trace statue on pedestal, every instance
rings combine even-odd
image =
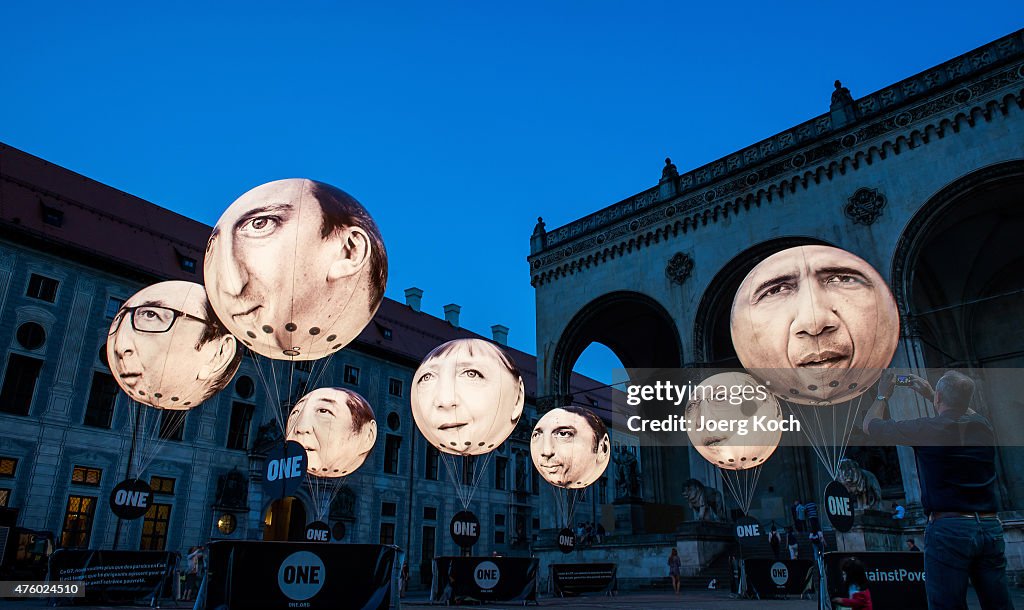
[[[725,521],[725,511],[724,498],[719,490],[706,486],[699,480],[691,478],[686,481],[683,486],[683,494],[698,521],[717,522]]]

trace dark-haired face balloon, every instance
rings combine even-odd
[[[286,439],[300,443],[306,449],[307,461],[307,470],[311,475],[330,478],[348,475],[360,467],[373,447],[377,437],[377,426],[371,406],[359,394],[340,388],[319,388],[302,397],[294,406],[288,417]]]
[[[685,418],[693,423],[687,434],[694,447],[706,460],[723,469],[740,470],[760,466],[778,447],[782,435],[781,428],[771,431],[767,422],[779,422],[782,418],[782,412],[778,400],[771,394],[757,387],[757,383],[753,377],[742,373],[730,372],[710,376],[693,389],[685,410]],[[707,430],[701,421],[724,421],[737,422],[730,430]],[[755,429],[754,422],[757,417],[766,424],[761,429]]]
[[[428,441],[440,450],[450,454],[477,455],[489,452],[508,438],[522,414],[525,398],[524,383],[510,357],[497,345],[478,339],[460,339],[443,344],[428,355],[414,375],[411,396],[412,412],[418,428]]]
[[[742,365],[767,383],[771,391],[789,400],[806,404],[845,401],[860,395],[875,381],[891,360],[898,342],[899,320],[894,299],[879,273],[862,259],[844,250],[825,246],[801,246],[774,254],[757,265],[742,282],[734,299],[731,316],[731,333],[734,346]]]
[[[106,347],[109,366],[118,384],[134,400],[160,409],[185,410],[193,408],[227,385],[239,366],[235,338],[211,319],[205,290],[202,285],[181,281],[170,281],[156,284],[143,289],[126,301],[112,320]]]
[[[353,198],[335,187],[303,179],[286,179],[261,185],[240,196],[221,216],[209,240],[204,266],[211,303],[228,329],[254,351],[269,358],[311,360],[335,352],[355,338],[369,322],[381,301],[387,274],[387,260],[380,234],[366,210]]]
[[[531,435],[531,457],[536,468],[543,478],[553,485],[565,488],[583,488],[593,484],[604,472],[610,459],[610,439],[604,424],[596,415],[586,409],[573,407],[569,409],[557,408],[548,412],[538,421]]]

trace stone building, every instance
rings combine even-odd
[[[302,489],[293,500],[265,498],[258,481],[268,440],[280,437],[267,392],[293,400],[312,386],[308,364],[298,363],[287,384],[265,388],[256,361],[247,355],[230,386],[189,413],[179,431],[154,417],[152,429],[139,434],[154,452],[142,478],[153,484],[155,504],[144,518],[119,524],[107,502],[113,486],[125,478],[132,433],[131,403],[115,383],[106,363],[104,348],[111,320],[123,302],[143,286],[168,279],[202,282],[203,254],[211,228],[15,149],[0,144],[0,368],[0,503],[19,527],[52,535],[56,547],[112,548],[119,528],[118,548],[187,551],[191,546],[218,539],[297,539],[315,513],[309,489]],[[458,305],[446,305],[444,320],[421,311],[422,290],[408,289],[404,305],[386,298],[375,318],[355,342],[333,357],[319,386],[336,385],[356,390],[373,405],[379,426],[377,445],[361,469],[347,478],[326,518],[346,542],[382,542],[407,548],[413,583],[429,582],[431,557],[458,553],[447,531],[450,518],[460,509],[442,459],[422,441],[410,414],[409,390],[413,372],[427,352],[448,339],[478,336],[460,327]],[[509,349],[526,378],[526,414],[510,440],[474,467],[481,482],[470,506],[485,527],[474,553],[527,554],[539,525],[536,507],[540,487],[529,459],[529,434],[535,418],[535,358]],[[492,339],[503,344],[510,330],[495,324]],[[580,388],[594,387],[598,383],[577,377]]]
[[[532,237],[529,261],[537,305],[538,405],[542,412],[569,394],[568,375],[580,354],[594,341],[609,347],[627,368],[738,366],[729,331],[729,309],[739,283],[758,261],[789,246],[826,243],[854,252],[878,269],[893,291],[901,318],[902,336],[892,365],[909,370],[966,368],[983,378],[987,369],[1024,365],[1024,260],[1020,239],[1024,224],[1024,32],[1019,31],[870,94],[856,97],[837,80],[830,102],[823,92],[822,114],[701,167],[680,173],[668,159],[658,184],[561,227],[548,230],[540,220]],[[824,475],[807,449],[788,447],[767,464],[752,512],[762,518],[786,522],[791,501],[820,494]],[[718,476],[691,448],[647,449],[642,449],[643,499],[651,506],[682,507],[681,481],[693,476],[713,486]],[[920,491],[911,449],[878,448],[859,452],[855,457],[881,480],[885,498],[919,508]],[[1009,529],[1011,570],[1023,570],[1020,509],[1024,509],[1024,456],[1017,447],[999,447],[1004,517]],[[1020,403],[1019,395],[991,378],[976,395],[976,407]],[[997,431],[1020,427],[1018,409],[991,410]],[[923,406],[900,394],[892,403],[897,418],[919,413]]]

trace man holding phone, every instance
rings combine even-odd
[[[995,438],[990,422],[969,408],[975,382],[957,371],[946,371],[933,388],[926,380],[914,375],[883,374],[879,382],[876,401],[864,416],[863,429],[875,442],[913,447],[921,485],[923,509],[928,516],[925,558],[926,586],[929,608],[934,610],[966,608],[967,583],[971,579],[983,609],[1011,609],[1006,572],[1005,547],[1002,524],[996,515],[998,508],[996,487]],[[937,416],[901,421],[889,420],[888,401],[896,386],[908,387],[935,405]]]

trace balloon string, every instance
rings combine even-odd
[[[484,454],[482,463],[473,478],[473,482],[469,494],[469,501],[470,503],[484,477],[494,452],[489,452]],[[476,461],[474,458],[474,464]]]
[[[266,373],[258,360],[255,351],[248,350],[254,366],[261,381],[268,398],[268,403],[276,420],[283,435],[287,435],[286,427],[283,421],[279,402],[274,402],[276,394],[272,389]]]

